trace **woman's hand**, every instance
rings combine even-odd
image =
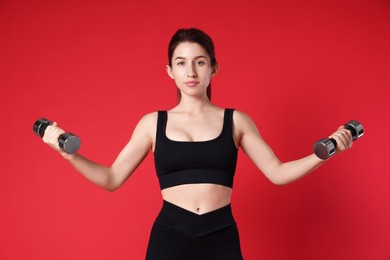
[[[335,154],[341,153],[342,152],[352,147],[353,143],[352,139],[352,135],[349,129],[348,131],[344,126],[340,126],[337,131],[332,134],[329,138],[333,138],[337,143],[336,151]]]
[[[42,140],[51,147],[58,152],[65,158],[72,156],[60,149],[58,140],[61,134],[64,134],[65,132],[64,130],[60,128],[56,122],[55,122],[51,125],[47,126],[47,129],[46,127],[44,135],[42,139]]]

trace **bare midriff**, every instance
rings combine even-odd
[[[228,205],[231,201],[232,188],[215,184],[203,183],[200,184],[187,184],[166,188],[161,191],[163,199],[168,202],[194,213],[201,215],[215,210],[223,207]]]

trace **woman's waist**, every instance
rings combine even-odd
[[[231,203],[231,197],[232,189],[226,186],[215,184],[203,183],[198,184],[188,184],[180,185],[168,188],[162,190],[162,196],[164,200],[181,208],[199,215],[207,213],[219,209]]]

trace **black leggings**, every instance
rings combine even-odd
[[[230,204],[222,208],[200,215],[193,213],[164,200],[163,206],[153,225],[146,256],[146,260],[238,260],[242,260],[238,230],[233,217]]]

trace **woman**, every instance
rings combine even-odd
[[[60,150],[57,141],[60,134],[65,132],[55,123],[46,129],[43,140],[60,153],[86,178],[105,189],[111,191],[117,190],[135,170],[151,149],[154,153],[156,171],[159,179],[163,201],[163,206],[152,228],[146,258],[150,260],[199,259],[228,260],[242,259],[238,232],[230,207],[231,196],[238,149],[241,148],[270,181],[278,185],[290,183],[312,171],[324,162],[313,154],[298,160],[282,163],[262,138],[252,120],[243,112],[218,107],[211,103],[210,98],[211,89],[210,82],[219,70],[215,56],[213,43],[210,37],[200,30],[192,28],[178,30],[169,42],[167,73],[176,83],[180,99],[177,106],[168,111],[159,111],[145,115],[138,123],[129,142],[120,153],[110,168],[93,162],[78,154],[67,154]],[[338,142],[336,154],[352,147],[351,132],[341,127],[330,136]]]

